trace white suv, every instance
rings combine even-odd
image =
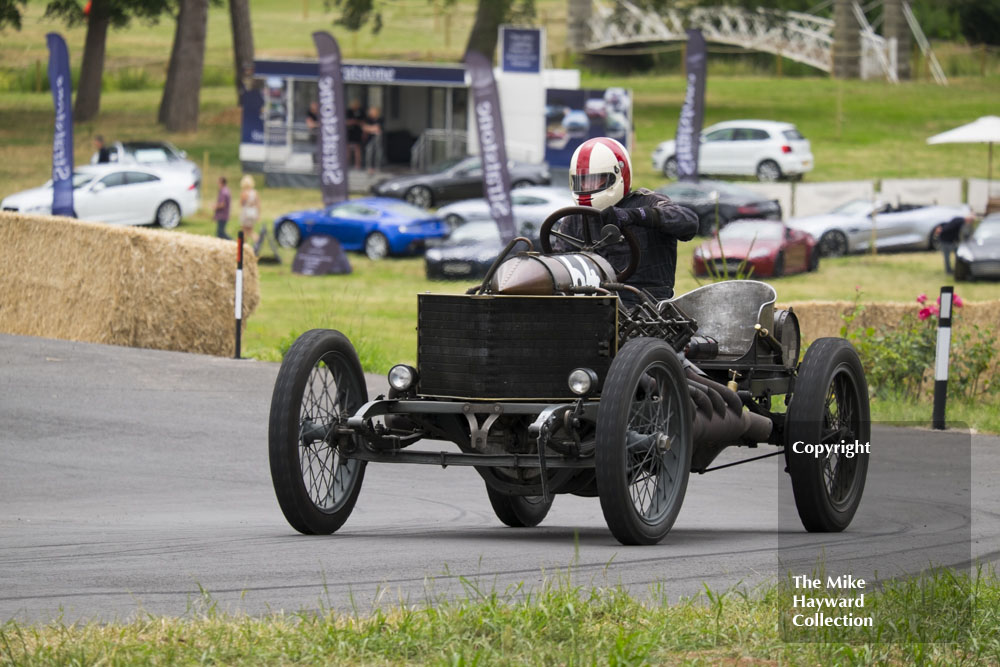
[[[793,124],[761,120],[736,120],[715,124],[703,130],[699,158],[699,173],[713,175],[752,175],[761,181],[775,181],[785,177],[797,178],[812,170],[814,165],[810,144]],[[652,155],[652,166],[671,179],[677,179],[677,161],[675,155],[675,140],[668,140],[659,144]]]

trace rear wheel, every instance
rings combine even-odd
[[[838,230],[830,230],[823,234],[818,245],[822,255],[828,257],[837,257],[846,255],[848,251],[848,244],[846,235],[842,232]]]
[[[269,457],[273,486],[283,514],[292,527],[303,534],[330,534],[342,526],[354,508],[365,472],[365,462],[350,457],[349,452],[357,443],[337,434],[337,428],[368,399],[365,380],[356,352],[347,338],[338,331],[315,329],[307,332],[298,338],[289,350],[279,370],[272,398],[269,423]]]
[[[553,500],[551,496],[547,503],[542,496],[526,496],[508,495],[487,486],[487,491],[490,502],[497,517],[508,526],[516,528],[537,526],[544,519],[552,505]]]
[[[161,203],[156,212],[155,221],[162,229],[174,229],[179,225],[182,217],[179,205],[173,201],[166,201]]]
[[[756,167],[756,176],[759,182],[771,182],[778,181],[782,175],[781,170],[778,164],[772,160],[764,160]]]
[[[677,180],[679,171],[678,168],[678,163],[675,157],[670,157],[663,163],[663,173],[668,179]]]
[[[628,342],[614,359],[602,392],[597,421],[595,462],[597,486],[602,508],[608,527],[622,544],[656,544],[668,533],[678,515],[686,490],[692,458],[691,401],[687,392],[687,383],[675,351],[660,339],[638,338]]]
[[[299,228],[294,222],[286,220],[281,223],[278,227],[276,236],[278,244],[287,248],[297,248],[301,241],[301,232]]]
[[[366,238],[364,247],[366,256],[370,259],[375,260],[379,260],[383,259],[389,255],[390,248],[388,240],[385,235],[380,232],[373,232]]]
[[[822,338],[810,345],[799,369],[786,418],[786,454],[797,510],[803,525],[809,532],[840,532],[849,525],[860,503],[867,475],[869,454],[861,452],[849,457],[843,451],[819,456],[802,451],[805,445],[870,443],[870,412],[867,386],[860,360],[853,346],[847,340],[836,338]]]

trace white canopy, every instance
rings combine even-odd
[[[932,136],[926,140],[928,144],[957,143],[1000,143],[1000,116],[983,116],[977,120],[945,132]]]

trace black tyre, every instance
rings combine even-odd
[[[288,351],[278,373],[271,404],[269,427],[269,456],[273,486],[283,514],[292,527],[303,534],[329,534],[339,529],[352,512],[364,478],[365,462],[347,457],[342,449],[346,443],[336,435],[336,428],[368,400],[365,380],[356,352],[347,338],[338,331],[315,329],[300,336]]]
[[[783,252],[780,252],[775,260],[773,267],[773,277],[780,277],[784,275],[785,269],[785,257]]]
[[[814,246],[809,252],[809,256],[808,271],[813,272],[817,271],[819,266],[820,260],[820,251],[818,246]]]
[[[277,229],[276,240],[280,246],[288,248],[297,248],[301,242],[301,232],[298,226],[293,221],[286,220],[279,224]]]
[[[535,527],[544,519],[552,505],[553,500],[551,496],[547,503],[542,496],[524,496],[508,495],[493,489],[487,486],[487,491],[491,505],[497,517],[506,525],[514,528]]]
[[[169,200],[160,204],[155,215],[155,221],[162,229],[174,229],[180,224],[182,215],[179,205],[173,201]]]
[[[861,453],[849,458],[843,453],[833,453],[818,457],[811,453],[792,451],[796,442],[801,451],[806,444],[870,443],[870,414],[867,384],[858,354],[848,341],[838,338],[822,338],[810,345],[799,368],[786,419],[786,454],[797,510],[803,525],[809,532],[840,532],[849,525],[860,503],[867,475],[869,454]]]
[[[772,160],[764,160],[756,167],[756,176],[759,182],[774,182],[780,180],[782,173],[778,164]]]
[[[679,171],[678,168],[678,163],[675,157],[670,157],[663,163],[663,173],[668,179],[677,180]]]
[[[603,388],[597,419],[595,463],[598,494],[608,527],[622,544],[654,544],[662,540],[674,523],[683,501],[689,476],[692,454],[691,405],[685,377],[675,352],[662,340],[650,338],[637,338],[628,342],[615,357]]]
[[[421,208],[430,208],[434,203],[433,193],[428,187],[419,185],[411,187],[407,190],[404,196],[405,200],[410,203]]]
[[[386,258],[390,252],[390,246],[388,240],[385,235],[380,232],[373,232],[366,238],[364,247],[365,253],[368,258],[374,260],[380,260]]]
[[[827,257],[837,257],[846,255],[848,251],[848,243],[846,235],[842,232],[838,230],[831,230],[824,233],[820,239],[818,246],[822,256]]]

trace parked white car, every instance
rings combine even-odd
[[[157,169],[135,165],[102,164],[77,167],[73,173],[74,207],[79,219],[126,225],[158,224],[165,229],[175,228],[184,217],[195,213],[199,207],[198,186],[193,174],[185,170]],[[50,215],[53,194],[51,180],[42,186],[10,195],[0,202],[1,210]]]
[[[533,223],[538,226],[553,212],[560,208],[576,205],[568,189],[549,186],[525,186],[511,190],[511,198],[514,217],[520,220]],[[453,229],[468,220],[489,217],[489,206],[483,198],[458,201],[439,208],[436,213]]]
[[[782,178],[798,178],[815,168],[810,144],[793,124],[766,120],[733,120],[712,125],[702,131],[699,158],[699,173],[709,175],[739,175],[754,176],[761,181],[776,181]],[[675,140],[668,140],[659,144],[652,154],[652,166],[674,181],[678,174]]]
[[[196,181],[200,191],[201,171],[197,164],[187,158],[186,152],[178,148],[168,141],[116,141],[109,148],[109,161],[120,165],[129,164],[135,164],[157,168],[165,168],[190,171]],[[90,159],[90,164],[99,164],[99,153],[95,152]]]

